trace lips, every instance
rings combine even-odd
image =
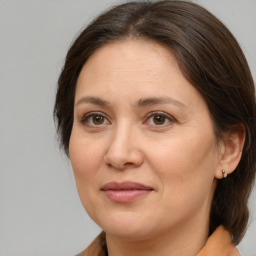
[[[101,190],[104,192],[108,199],[109,199],[114,202],[121,203],[125,203],[134,201],[138,199],[147,195],[153,191],[153,188],[147,186],[139,183],[127,181],[122,183],[116,182],[110,182],[102,186]]]

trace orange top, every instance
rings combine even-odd
[[[240,256],[240,255],[238,251],[232,242],[230,234],[227,230],[225,230],[223,226],[219,226],[215,231],[208,239],[205,245],[202,249],[196,256]],[[105,234],[103,231],[84,251],[77,255],[78,256],[107,256],[107,251],[105,238]]]
[[[233,244],[231,238],[230,233],[226,230],[225,230],[223,226],[219,226],[215,231],[208,239],[206,244],[202,249],[196,256],[240,256],[239,252]]]

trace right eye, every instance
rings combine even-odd
[[[84,125],[92,127],[99,126],[103,126],[108,124],[109,122],[105,116],[101,114],[97,113],[90,113],[86,115],[82,118],[81,122],[84,124]]]

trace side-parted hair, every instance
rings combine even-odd
[[[217,226],[222,225],[231,233],[234,243],[238,244],[244,235],[247,225],[249,215],[247,203],[255,179],[256,163],[256,108],[254,83],[245,57],[235,38],[231,33],[216,17],[200,6],[191,2],[175,0],[163,1],[138,1],[117,5],[101,15],[82,31],[68,51],[63,69],[59,77],[54,113],[61,145],[69,157],[69,143],[73,121],[74,102],[77,79],[84,64],[93,53],[102,46],[112,42],[130,39],[138,40],[138,39],[154,41],[170,49],[176,58],[181,71],[188,81],[199,91],[206,102],[211,114],[217,139],[221,141],[223,132],[237,129],[243,125],[246,132],[246,137],[241,160],[235,171],[225,179],[218,181],[213,200],[210,216],[210,234],[214,231]]]

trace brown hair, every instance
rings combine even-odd
[[[255,176],[256,162],[256,114],[255,91],[253,80],[245,57],[236,40],[230,32],[221,22],[205,9],[196,4],[184,1],[165,0],[167,1],[146,1],[132,2],[116,6],[104,13],[91,23],[77,38],[67,53],[65,64],[59,78],[54,113],[57,123],[57,130],[60,136],[61,143],[68,156],[68,150],[73,121],[74,99],[77,79],[82,67],[89,57],[101,46],[114,41],[132,38],[139,38],[155,41],[169,48],[175,56],[183,74],[187,79],[201,94],[209,107],[215,127],[216,137],[220,139],[223,132],[233,129],[242,123],[246,131],[246,138],[241,160],[237,168],[227,179],[219,180],[216,189],[212,204],[210,223],[210,234],[219,225],[223,225],[231,234],[236,245],[244,235],[248,220],[248,210],[247,203]]]

